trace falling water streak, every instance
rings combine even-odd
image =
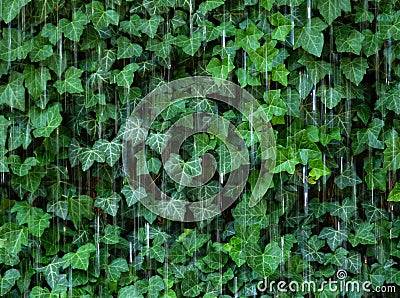
[[[308,195],[309,197],[308,190],[308,178],[307,180],[308,172],[307,165],[304,165],[303,168],[303,178],[304,196],[304,204],[303,202],[304,211],[305,215],[308,215],[308,199],[309,201]]]
[[[72,265],[70,265],[69,268],[69,297],[73,297],[73,285],[72,281],[73,283],[72,272]]]
[[[391,71],[392,65],[391,67],[392,55],[392,50],[391,52],[392,44],[392,40],[390,36],[389,36],[387,44],[387,53],[386,62],[385,69],[386,67],[385,74],[385,81],[387,85],[389,85],[391,80]]]
[[[268,71],[268,56],[267,47],[265,47],[265,53],[264,51],[265,59],[265,91],[268,91],[269,90],[269,86]]]
[[[244,50],[243,52],[242,57],[243,58],[243,62],[244,76],[245,76],[244,80],[247,84],[247,54]]]
[[[254,137],[253,117],[254,109],[253,111],[254,107],[252,105],[250,108],[249,122],[250,136],[250,162],[251,166],[254,165],[256,156],[254,152],[255,152]]]
[[[340,158],[340,174],[342,174],[344,169],[344,158],[342,155]]]
[[[310,30],[311,28],[311,15],[312,17],[311,8],[311,0],[307,0],[307,29]]]
[[[8,59],[7,66],[9,72],[11,68],[11,56],[12,50],[11,52],[12,38],[11,30],[12,30],[11,22],[9,22],[8,25]]]
[[[234,280],[234,298],[238,298],[239,297],[238,290],[238,285],[237,278],[235,275]]]
[[[314,84],[312,91],[312,111],[313,121],[313,125],[317,125],[317,121],[316,116],[317,112],[317,107],[316,90],[316,84]]]
[[[96,213],[95,220],[95,226],[96,230],[95,241],[96,247],[95,264],[95,271],[98,272],[100,271],[100,216],[97,214]]]
[[[146,247],[147,245],[146,257],[149,258],[150,246],[150,228],[149,223],[146,223]]]
[[[283,261],[284,259],[284,255],[285,245],[284,238],[282,235],[280,239],[281,241],[281,252],[282,250],[281,257]],[[286,271],[285,270],[284,262],[281,262],[280,266],[280,270],[281,274]]]
[[[326,197],[327,185],[326,187],[327,181],[327,175],[323,175],[325,176],[322,176],[322,202],[324,202],[326,201]],[[324,151],[322,154],[322,161],[324,166],[326,166],[326,154]]]
[[[189,14],[190,30],[190,37],[192,37],[193,33],[193,6],[192,0],[190,0],[189,5]]]
[[[293,46],[295,42],[294,41],[294,30],[295,26],[294,17],[293,6],[291,2],[290,4],[290,14],[291,26],[292,28],[290,34],[291,45]]]
[[[133,248],[132,241],[130,241],[129,244],[129,263],[132,264],[133,260]]]

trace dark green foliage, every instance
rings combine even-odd
[[[307,279],[320,283],[323,279],[334,278],[338,269],[347,270],[350,279],[372,282],[373,287],[391,284],[400,286],[400,207],[400,183],[396,180],[400,173],[400,1],[304,0],[221,1],[151,0],[72,1],[58,0],[2,0],[0,7],[0,296],[17,297],[216,297],[253,296],[257,285],[266,276],[270,281]],[[249,194],[254,187],[260,152],[248,121],[225,105],[203,99],[183,100],[167,108],[153,124],[147,139],[146,161],[138,165],[138,172],[150,172],[156,184],[163,187],[168,195],[177,199],[194,201],[210,198],[221,190],[219,174],[207,185],[194,190],[170,179],[161,163],[162,141],[170,137],[165,131],[177,120],[194,112],[218,113],[237,127],[250,152],[252,171],[242,197],[221,215],[207,222],[185,224],[164,220],[143,207],[139,201],[147,196],[143,188],[132,189],[124,177],[121,154],[126,119],[143,96],[168,81],[195,75],[207,75],[235,82],[254,95],[262,106],[276,133],[277,157],[273,183],[263,199],[253,207],[249,207]],[[183,180],[201,171],[201,156],[208,151],[216,157],[218,170],[227,177],[234,168],[224,143],[206,134],[198,134],[184,141],[177,163],[184,168]],[[337,293],[325,292],[315,297],[336,297]],[[263,293],[268,297],[276,297],[277,293]],[[309,296],[300,291],[296,297]]]

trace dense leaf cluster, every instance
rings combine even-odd
[[[396,201],[400,201],[400,183],[396,182],[400,167],[400,1],[302,0],[250,0],[236,1],[142,0],[76,1],[54,0],[5,0],[0,3],[0,296],[25,297],[240,297],[256,295],[258,282],[267,277],[271,280],[313,280],[318,283],[335,276],[337,269],[347,270],[349,280],[369,280],[373,287],[392,284],[400,285],[400,213]],[[201,156],[208,151],[216,157],[218,173],[213,181],[199,188],[192,189],[174,181],[165,174],[160,155],[167,130],[178,119],[195,112],[217,113],[235,125],[249,148],[253,174],[249,177],[246,190],[236,204],[213,220],[194,224],[184,224],[163,220],[138,203],[146,194],[142,188],[132,189],[124,178],[121,157],[125,121],[141,97],[165,82],[194,75],[208,75],[233,81],[253,94],[264,109],[276,133],[277,157],[273,184],[263,199],[254,207],[249,207],[249,195],[254,185],[259,162],[258,141],[246,119],[225,105],[206,99],[183,100],[166,109],[153,125],[147,139],[147,166],[139,166],[138,171],[148,171],[171,197],[192,201],[211,197],[220,190],[233,167],[226,147],[217,139],[205,133],[192,136],[183,145],[177,162],[188,176],[201,173]],[[336,297],[340,293],[327,291],[315,293],[316,297]],[[265,292],[263,297],[276,297],[277,293]],[[362,293],[353,292],[348,297],[361,297]]]

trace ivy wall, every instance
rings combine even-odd
[[[230,1],[158,0],[128,1],[2,0],[0,8],[0,296],[14,297],[264,297],[290,297],[289,293],[279,293],[276,288],[262,292],[257,287],[260,281],[313,281],[318,285],[327,279],[337,280],[337,270],[345,270],[348,281],[370,281],[373,288],[392,285],[400,292],[400,207],[400,184],[397,179],[400,162],[400,2],[382,0],[366,1],[344,0],[256,0]],[[180,118],[195,112],[217,113],[236,126],[249,151],[252,172],[241,197],[229,208],[212,220],[190,223],[169,221],[147,210],[139,202],[146,194],[130,187],[124,173],[121,154],[126,120],[141,98],[158,86],[177,79],[191,76],[210,76],[235,82],[254,96],[262,106],[275,132],[277,153],[273,182],[263,199],[252,208],[248,203],[260,161],[259,143],[246,119],[229,106],[207,99],[183,100],[171,106],[153,123],[147,138],[146,164],[137,171],[148,171],[169,196],[188,201],[204,199],[220,191],[232,167],[230,157],[221,141],[205,132],[191,136],[182,144],[180,164],[190,174],[201,172],[201,157],[206,151],[215,157],[218,169],[225,169],[222,179],[218,173],[208,184],[194,189],[175,182],[165,172],[160,156],[167,129]],[[314,293],[315,297],[361,297],[363,293],[326,290]],[[396,297],[396,294],[371,293],[364,297]],[[310,297],[308,291],[301,289],[291,296]]]

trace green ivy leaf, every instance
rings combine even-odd
[[[18,29],[12,28],[3,28],[2,33],[3,38],[0,41],[0,59],[9,62],[14,61],[16,58],[21,59],[25,59],[28,54],[32,48],[32,40],[27,40],[29,41],[22,42],[22,38],[21,33]]]
[[[190,37],[188,37],[184,35],[180,35],[176,37],[175,44],[180,47],[181,47],[184,52],[188,55],[193,56],[197,52],[200,47],[203,37],[201,33],[200,32],[196,32]]]
[[[394,187],[391,191],[389,195],[387,200],[389,201],[398,202],[400,201],[400,183],[396,183]]]
[[[53,218],[49,214],[44,212],[41,208],[33,207],[29,206],[28,202],[22,201],[15,204],[11,210],[11,212],[17,212],[17,220],[20,225],[27,223],[29,232],[34,236],[39,237],[43,234],[44,230],[50,226],[50,219]]]
[[[243,226],[254,225],[258,225],[262,228],[269,226],[270,219],[268,214],[266,214],[267,210],[267,204],[262,200],[253,207],[249,207],[249,201],[247,197],[246,199],[241,201],[235,208],[232,213],[237,223]]]
[[[317,235],[313,235],[310,239],[306,240],[300,242],[301,250],[303,257],[308,261],[316,261],[320,263],[323,263],[324,257],[324,253],[318,251],[325,246],[324,241],[320,239],[319,239]]]
[[[394,111],[396,114],[400,114],[400,102],[399,97],[400,87],[400,83],[397,83],[391,87],[386,91],[388,92],[381,92],[381,94],[379,94],[379,99],[376,105],[376,109],[385,109]]]
[[[355,231],[355,235],[351,234],[349,236],[349,242],[353,245],[351,246],[355,247],[359,244],[376,244],[377,242],[375,235],[372,231],[374,228],[374,224],[373,224],[366,222],[362,222],[356,227]]]
[[[288,147],[286,148],[280,145],[277,146],[276,165],[273,173],[277,173],[285,171],[289,173],[289,174],[293,174],[295,170],[295,167],[299,162],[296,156],[295,157],[295,152],[293,148],[292,147]]]
[[[110,263],[112,264],[107,265],[106,269],[105,269],[107,276],[107,278],[111,281],[115,281],[119,280],[122,272],[126,272],[129,271],[128,265],[125,259],[119,258],[117,258]]]
[[[210,235],[208,234],[201,234],[199,233],[195,230],[191,230],[183,239],[183,245],[186,250],[187,255],[191,256],[210,240]]]
[[[235,46],[240,47],[242,47],[245,51],[249,51],[251,49],[256,50],[260,47],[260,43],[258,41],[263,37],[264,33],[255,26],[254,24],[250,23],[246,28],[246,30],[237,29],[235,33]]]
[[[66,19],[61,19],[59,23],[59,27],[64,34],[64,36],[73,41],[79,42],[77,41],[79,41],[84,29],[84,27],[89,21],[86,15],[81,11],[78,11],[73,14],[72,21],[70,21]]]
[[[267,116],[267,120],[271,120],[273,116],[281,116],[285,114],[287,110],[286,105],[281,96],[280,95],[280,90],[269,90],[265,92],[264,93],[264,100],[265,100],[267,104],[262,106]]]
[[[164,247],[159,245],[155,245],[150,248],[150,258],[154,259],[159,262],[161,263],[164,262],[165,256],[165,249]]]
[[[6,104],[11,107],[18,109],[25,112],[25,89],[23,85],[24,78],[22,74],[14,72],[9,76],[8,84],[4,85],[0,85],[0,104]]]
[[[104,162],[106,157],[104,152],[99,149],[82,148],[78,156],[79,160],[82,164],[82,171],[86,171],[92,166],[95,161],[100,162]]]
[[[368,172],[366,173],[368,173],[365,177],[365,182],[367,183],[368,189],[368,190],[379,189],[383,191],[386,191],[387,176],[387,170],[385,169],[375,169]]]
[[[324,43],[324,37],[322,31],[328,26],[321,19],[317,18],[312,18],[309,24],[305,24],[303,28],[295,30],[295,42],[294,49],[295,49],[301,46],[304,50],[313,55],[319,57],[321,56],[322,51]]]
[[[150,133],[146,141],[146,144],[149,145],[150,148],[159,154],[160,154],[163,152],[164,146],[170,137],[170,135],[169,134],[159,133]]]
[[[139,57],[142,53],[142,48],[140,45],[133,43],[127,38],[122,36],[123,37],[118,38],[117,42],[116,42],[118,46],[117,58],[119,59],[126,58]]]
[[[317,96],[321,98],[322,103],[328,107],[330,109],[332,109],[337,106],[342,99],[346,97],[341,86],[338,86],[334,88],[332,88],[325,86],[321,86],[321,88],[319,88],[317,92]]]
[[[10,291],[10,290],[14,285],[16,281],[20,279],[21,275],[19,271],[18,270],[13,268],[6,271],[3,276],[0,280],[0,295],[3,296]]]
[[[116,193],[114,193],[109,196],[105,197],[97,197],[95,200],[94,206],[100,208],[106,213],[113,216],[116,216],[119,207],[118,204],[121,199],[121,197]]]
[[[242,248],[243,246],[243,241],[237,237],[236,238],[235,236],[230,239],[229,243],[225,244],[224,247],[225,250],[228,251],[229,255],[236,264],[239,268],[240,267],[246,262],[246,257]]]
[[[355,172],[355,171],[351,166],[347,166],[344,170],[339,176],[336,176],[334,180],[336,185],[341,189],[343,189],[347,187],[354,186],[359,184],[363,182],[362,181]]]
[[[310,177],[316,180],[318,180],[320,177],[325,176],[330,174],[330,171],[328,167],[323,164],[322,160],[318,159],[311,159],[313,160],[309,160],[309,165],[311,168],[311,170],[309,174]]]
[[[50,264],[40,268],[36,268],[37,272],[43,272],[44,275],[47,282],[52,289],[54,289],[57,285],[61,285],[62,284],[67,287],[68,283],[65,277],[65,274],[61,274],[59,273],[59,269],[66,262],[58,257],[54,257]]]
[[[384,122],[378,118],[374,118],[371,122],[368,128],[365,128],[357,131],[357,139],[359,144],[365,144],[372,148],[380,149],[384,149],[384,143],[381,141],[379,139],[380,132],[384,126]],[[354,154],[358,154],[362,152],[364,150],[360,151],[355,150]]]
[[[355,200],[353,200],[349,198],[345,198],[340,205],[338,202],[335,202],[329,203],[327,208],[331,215],[336,216],[337,216],[345,222],[350,222],[350,219],[353,217],[357,210],[357,207],[354,201]]]
[[[141,187],[139,187],[136,189],[132,189],[132,187],[128,185],[124,185],[124,186],[121,191],[124,194],[126,202],[128,205],[128,207],[131,207],[142,199],[148,196],[145,189]]]
[[[41,237],[44,232],[44,230],[50,226],[50,219],[52,219],[52,217],[50,214],[46,213],[39,208],[32,208],[32,209],[29,215],[28,225],[28,229],[30,233],[34,236],[39,237]]]
[[[260,47],[255,50],[251,49],[249,49],[248,53],[251,60],[255,65],[258,71],[262,73],[266,73],[268,71],[272,71],[274,63],[273,62],[274,58],[279,54],[279,50],[275,48],[276,44],[276,40],[271,40],[270,42],[266,42],[263,46]]]
[[[120,22],[120,27],[123,32],[136,36],[140,36],[139,27],[141,23],[141,17],[135,14],[133,15],[131,15],[129,21],[125,20],[125,21]]]
[[[344,229],[340,230],[337,230],[333,228],[329,227],[324,227],[320,233],[318,238],[325,239],[326,239],[327,242],[332,251],[336,251],[335,250],[338,246],[342,244],[343,241],[347,240],[348,236],[348,231]]]
[[[199,6],[198,11],[204,15],[208,12],[214,10],[214,9],[219,7],[224,4],[224,1],[222,0],[209,0],[202,2]]]
[[[43,122],[38,125],[35,125],[35,129],[33,132],[33,134],[36,138],[41,137],[50,137],[51,133],[57,128],[59,127],[62,121],[62,117],[60,113],[61,112],[61,108],[59,104],[54,104],[48,108],[42,113],[41,117],[43,117]]]
[[[68,200],[68,211],[70,216],[73,223],[76,228],[79,228],[79,224],[82,219],[85,218],[92,219],[94,215],[92,207],[93,207],[93,199],[90,197],[86,195],[79,195],[81,196],[73,197],[69,197]]]
[[[342,137],[341,136],[339,127],[334,127],[332,128],[330,133],[328,133],[328,129],[326,125],[322,126],[321,126],[319,130],[319,140],[323,146],[327,146],[332,140],[335,140],[340,141]]]
[[[160,15],[155,15],[150,18],[151,19],[145,20],[141,20],[140,24],[138,28],[140,31],[146,34],[151,38],[153,39],[154,38],[159,26],[164,20]]]
[[[330,63],[316,59],[315,60],[313,56],[306,54],[305,54],[297,61],[306,67],[308,73],[311,77],[312,83],[316,84],[327,75],[332,73],[332,67]]]
[[[337,266],[342,267],[343,266],[347,256],[349,252],[345,249],[341,247],[340,247],[336,249],[334,253],[330,253],[326,254],[326,259],[325,264],[329,264],[327,263],[333,264]]]
[[[54,84],[55,88],[56,87],[59,94],[62,94],[66,92],[71,93],[78,93],[83,92],[82,84],[81,83],[80,77],[84,71],[72,66],[66,70],[65,75],[65,79],[63,80],[57,80]]]
[[[222,79],[226,79],[228,76],[229,72],[230,72],[234,69],[234,65],[231,59],[227,58],[222,59],[222,61],[215,57],[211,59],[206,68],[207,71],[212,74],[213,77]]]
[[[276,27],[272,32],[271,38],[276,39],[276,40],[285,41],[288,34],[294,29],[294,25],[292,24],[291,20],[284,16],[279,12],[276,13],[268,17],[272,25]]]
[[[383,164],[384,169],[395,171],[400,168],[400,137],[396,136],[386,142],[387,146],[387,147],[384,151],[384,166]]]
[[[106,140],[102,139],[98,140],[97,140],[93,146],[93,150],[103,152],[105,156],[105,162],[111,166],[112,166],[118,161],[121,156],[122,149],[122,145],[120,141],[118,139],[114,139],[110,142]]]
[[[47,205],[47,212],[53,212],[55,216],[57,216],[63,219],[63,220],[67,220],[68,216],[68,202],[66,201],[60,201],[49,202]]]
[[[203,283],[198,281],[200,280],[199,279],[197,271],[191,270],[189,270],[184,273],[184,278],[181,285],[182,292],[185,297],[197,297],[199,296],[201,292],[203,287]]]
[[[175,7],[175,2],[172,0],[144,0],[143,3],[143,5],[146,9],[152,16],[156,14],[163,14],[167,12],[169,7]]]
[[[117,71],[113,82],[116,82],[118,86],[129,88],[133,81],[134,76],[134,72],[139,69],[139,65],[135,63],[131,63],[127,65],[120,71]]]
[[[104,7],[102,3],[98,1],[92,1],[91,3],[86,5],[87,12],[91,21],[96,29],[101,29],[106,28],[110,25],[108,24],[118,25],[119,21],[119,16],[117,12],[113,10],[104,10]]]
[[[65,269],[71,265],[73,269],[76,269],[87,270],[89,265],[89,260],[90,254],[96,250],[95,246],[91,243],[89,243],[84,245],[80,246],[76,252],[70,252],[64,255],[62,258],[65,262],[62,267]]]
[[[51,45],[46,44],[46,42],[44,38],[40,36],[37,36],[30,41],[31,47],[30,51],[29,52],[29,57],[32,62],[37,62],[42,61],[49,57],[53,55],[53,50]]]
[[[41,31],[41,36],[43,37],[47,37],[54,46],[61,37],[61,34],[56,26],[50,23],[48,23],[44,25]]]
[[[25,86],[27,89],[29,93],[34,99],[38,99],[43,93],[47,88],[47,83],[51,78],[49,70],[45,67],[41,67],[37,69],[36,69],[31,65],[27,65],[24,69],[23,73],[25,80]]]
[[[30,0],[12,0],[8,1],[4,1],[0,7],[0,20],[2,19],[6,24],[11,22],[19,13],[22,8],[23,7],[28,3],[32,1]]]
[[[362,47],[362,42],[363,42],[365,38],[363,34],[356,30],[350,30],[349,28],[345,27],[339,27],[338,32],[335,34],[337,35],[335,39],[336,47],[338,52],[348,52],[353,53],[357,55],[359,55]]]
[[[264,278],[268,277],[275,272],[281,262],[283,261],[282,256],[282,250],[276,242],[271,242],[266,245],[263,253],[257,249],[246,251],[246,259],[250,267],[256,272]]]
[[[365,38],[362,43],[362,52],[368,57],[369,57],[374,54],[376,54],[383,44],[383,40],[380,36],[380,35],[376,33],[374,34],[372,31],[368,29],[363,29],[362,33]]]
[[[46,175],[46,171],[41,167],[40,166],[36,166],[30,170],[28,174],[21,177],[13,176],[12,179],[11,183],[14,189],[18,187],[22,187],[21,188],[30,192],[33,193],[38,189],[41,183],[42,178]]]
[[[145,297],[141,294],[140,293],[134,285],[130,285],[132,286],[126,286],[121,288],[118,292],[118,298],[143,298]]]
[[[160,41],[156,39],[149,39],[147,43],[146,48],[147,50],[154,51],[156,55],[162,58],[166,58],[169,56],[172,49],[172,46],[175,40],[175,37],[170,33],[168,33],[164,36],[162,41]]]
[[[165,287],[164,283],[161,277],[157,275],[153,275],[149,280],[141,280],[136,283],[136,286],[140,293],[148,293],[147,297],[152,298],[152,297],[156,298],[159,294]]]
[[[349,58],[345,57],[341,59],[340,63],[340,67],[347,79],[349,80],[358,86],[362,80],[368,68],[368,64],[366,59],[361,57],[358,57],[352,60]]]
[[[37,159],[34,157],[29,157],[25,159],[23,163],[21,163],[20,156],[16,155],[10,155],[7,160],[7,163],[10,164],[10,167],[14,174],[15,174],[19,176],[24,176],[28,174],[32,167],[36,166],[38,163]]]
[[[259,75],[255,75],[253,74],[249,71],[242,68],[240,68],[236,70],[236,75],[238,79],[239,83],[242,88],[246,87],[247,85],[254,86],[261,86],[261,83]]]
[[[287,70],[284,64],[280,64],[275,68],[273,69],[272,74],[272,80],[276,81],[280,83],[284,86],[287,86],[288,82],[287,76],[288,76],[290,72]]]
[[[329,25],[331,25],[333,21],[341,15],[341,8],[337,0],[329,0],[325,1],[322,0],[318,1],[318,9],[321,14]]]
[[[260,3],[260,5],[266,9],[268,11],[270,11],[272,8],[275,2],[275,0],[261,0]]]
[[[0,239],[4,241],[4,247],[7,252],[12,255],[17,254],[21,251],[23,245],[26,246],[28,245],[28,229],[24,227],[11,222],[9,222],[4,224],[4,225],[0,227]]]
[[[42,288],[38,286],[35,286],[31,291],[29,294],[29,297],[32,298],[55,298],[55,294],[51,294],[49,290],[46,288]]]
[[[107,225],[104,230],[104,235],[102,236],[100,241],[106,244],[112,245],[120,242],[121,238],[120,239],[121,228],[115,225]]]

